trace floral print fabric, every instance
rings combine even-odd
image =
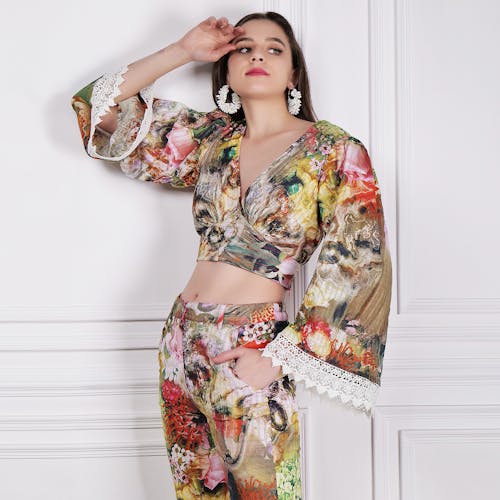
[[[194,186],[193,209],[194,226],[200,237],[198,260],[223,261],[278,282],[287,290],[291,287],[296,269],[307,262],[320,243],[321,247],[316,267],[296,317],[262,352],[297,380],[370,414],[377,398],[381,380],[391,298],[392,268],[379,184],[368,153],[362,142],[340,127],[325,120],[317,121],[256,177],[244,194],[241,189],[239,158],[241,139],[245,131],[246,123],[233,121],[230,116],[217,109],[206,113],[193,110],[181,103],[158,98],[142,99],[142,92],[119,103],[120,111],[117,130],[110,137],[89,124],[93,102],[99,102],[94,81],[76,94],[72,101],[78,120],[84,145],[90,156],[115,160],[127,176],[134,179],[170,184],[175,187]],[[88,146],[91,141],[100,155],[96,156]],[[143,135],[144,139],[136,146],[132,145]]]
[[[198,498],[298,500],[302,499],[300,471],[300,433],[294,381],[285,375],[261,389],[254,389],[238,377],[233,370],[234,362],[215,364],[210,359],[222,352],[240,345],[254,347],[273,338],[281,327],[287,324],[287,316],[282,303],[263,303],[237,305],[187,302],[179,295],[176,299],[164,327],[159,345],[160,387],[159,399],[165,439],[177,497],[186,500]]]

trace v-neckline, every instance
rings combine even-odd
[[[233,160],[237,170],[238,193],[239,205],[242,210],[245,206],[247,197],[250,190],[260,179],[266,173],[280,160],[300,142],[304,140],[316,127],[321,120],[318,120],[312,124],[280,154],[265,167],[259,173],[248,186],[244,193],[242,193],[241,176],[240,164],[241,148],[242,139],[245,131],[246,131],[246,124],[240,123],[237,127],[237,150]]]

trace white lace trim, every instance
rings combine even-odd
[[[278,333],[275,339],[266,346],[262,352],[263,356],[271,358],[273,366],[281,365],[283,373],[293,375],[294,380],[303,380],[307,388],[314,386],[320,394],[327,393],[330,397],[339,399],[344,403],[364,412],[369,416],[373,415],[372,410],[377,398],[380,386],[363,377],[351,373],[325,362],[310,355],[295,345],[287,335],[288,327]]]
[[[119,87],[124,80],[122,75],[129,69],[127,64],[114,73],[107,73],[101,76],[94,84],[91,99],[91,116],[90,135],[87,147],[88,154],[92,157],[108,160],[119,161],[123,159],[129,155],[145,137],[151,124],[152,116],[153,84],[145,87],[139,91],[147,106],[139,131],[135,140],[125,152],[118,156],[103,156],[98,153],[92,139],[95,133],[97,124],[101,121],[101,117],[110,111],[110,107],[115,105],[114,98],[120,94]]]

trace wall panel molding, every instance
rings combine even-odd
[[[500,315],[500,297],[415,297],[412,275],[414,271],[412,267],[413,238],[415,231],[415,222],[412,215],[418,211],[418,207],[412,202],[416,199],[412,194],[413,179],[417,174],[417,168],[412,161],[415,151],[420,147],[415,142],[416,105],[414,93],[415,83],[412,79],[412,67],[414,63],[413,30],[413,20],[418,4],[407,0],[388,0],[380,3],[375,0],[370,3],[380,22],[377,26],[380,30],[383,17],[390,21],[390,7],[394,9],[395,36],[394,40],[395,70],[395,88],[394,95],[396,104],[395,129],[397,160],[396,176],[397,180],[397,221],[396,230],[398,249],[398,261],[397,272],[398,280],[397,309],[398,313],[433,314],[476,314]],[[383,70],[377,71],[379,66],[377,57],[372,57],[373,64],[377,65],[374,73],[377,78],[388,74]],[[383,127],[385,120],[374,119],[374,132]],[[376,106],[380,105],[382,101],[389,103],[387,99],[377,99]],[[386,16],[377,15],[387,8]],[[375,37],[378,45],[383,39]],[[375,84],[375,90],[381,86]]]
[[[401,487],[408,494],[407,486],[402,484],[403,465],[411,468],[411,449],[403,445],[425,439],[437,442],[450,439],[466,442],[472,441],[477,442],[491,437],[500,450],[500,405],[488,405],[466,406],[457,405],[443,406],[420,406],[396,407],[376,407],[372,424],[373,429],[375,494],[374,500],[399,500],[409,496],[400,496]],[[411,470],[406,469],[405,477],[411,476]]]
[[[23,352],[64,351],[72,352],[81,351],[131,350],[157,349],[165,319],[160,320],[97,322],[41,322],[6,323],[0,324],[0,352],[17,351]],[[418,315],[400,315],[393,317],[390,326],[391,344],[396,345],[406,343],[453,341],[470,342],[472,338],[475,344],[497,341],[499,337],[499,323],[485,318],[465,317],[458,322],[457,316],[445,316],[425,317]],[[302,275],[297,280],[297,290],[307,286]],[[485,346],[486,352],[490,352],[490,346]],[[293,316],[289,309],[289,317]]]
[[[30,459],[45,460],[75,458],[131,457],[166,456],[166,450],[164,442],[159,440],[151,441],[145,441],[135,440],[128,442],[123,441],[117,442],[72,442],[56,443],[50,442],[34,444],[3,444],[0,448],[0,459],[8,460],[15,459]]]
[[[294,29],[295,35],[299,44],[303,49],[303,45],[305,38],[305,25],[306,27],[305,17],[307,14],[307,3],[303,0],[263,0],[262,5],[262,11],[274,11],[279,13],[286,17]]]

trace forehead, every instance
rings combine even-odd
[[[287,45],[289,45],[286,34],[280,26],[271,20],[263,19],[254,19],[249,21],[248,21],[241,25],[245,29],[245,33],[235,39],[237,40],[243,37],[248,37],[257,40],[264,40],[269,37],[278,37]]]

